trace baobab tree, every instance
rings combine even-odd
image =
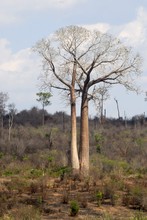
[[[80,137],[80,145],[79,152],[80,162],[79,160],[81,174],[85,176],[89,174],[89,136],[88,113],[88,105],[90,100],[94,100],[97,96],[100,87],[104,82],[106,86],[118,84],[123,85],[127,90],[136,91],[137,87],[133,82],[136,76],[139,76],[141,72],[141,59],[139,55],[133,53],[132,48],[125,47],[118,39],[106,34],[101,33],[98,31],[91,31],[85,28],[77,26],[68,26],[60,29],[48,39],[45,39],[39,42],[35,47],[43,59],[44,76],[46,77],[50,76],[50,86],[62,89],[70,92],[71,109],[74,110],[74,118],[76,110],[75,108],[76,94],[79,93],[81,98],[81,114]],[[64,87],[51,84],[51,76],[60,82]],[[77,131],[72,120],[71,121],[75,132]],[[73,153],[72,158],[76,153],[71,146]],[[71,119],[73,116],[71,110]],[[73,167],[75,163],[73,159]],[[78,165],[78,158],[76,163]],[[52,75],[48,74],[52,72]]]

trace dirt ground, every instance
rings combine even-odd
[[[52,220],[56,219],[61,220],[78,219],[76,220],[85,219],[85,220],[104,219],[127,220],[134,216],[138,211],[127,207],[122,205],[121,199],[118,197],[116,204],[112,205],[109,199],[105,199],[102,204],[98,206],[95,196],[97,189],[100,187],[101,183],[90,184],[90,183],[78,181],[74,181],[70,179],[67,179],[62,181],[58,178],[45,178],[41,184],[36,181],[32,181],[33,184],[31,186],[21,189],[16,189],[10,190],[10,183],[13,184],[13,179],[9,178],[0,178],[0,188],[1,196],[3,195],[2,192],[8,192],[9,194],[7,201],[11,210],[4,210],[12,213],[15,208],[16,210],[20,203],[27,206],[33,206],[37,207],[37,209],[41,210],[41,220]],[[77,216],[73,217],[70,214],[70,202],[75,199],[78,203],[80,208]],[[143,216],[147,218],[147,212],[143,212]],[[135,218],[138,220],[140,218]]]

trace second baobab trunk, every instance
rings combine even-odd
[[[85,94],[82,99],[81,108],[81,118],[80,135],[80,147],[79,151],[80,157],[80,174],[83,176],[88,176],[89,174],[89,128],[88,111],[88,99],[86,94]]]

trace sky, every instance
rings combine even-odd
[[[117,118],[117,107],[114,98],[118,100],[121,116],[131,117],[135,115],[146,114],[147,116],[147,102],[145,102],[145,92],[147,89],[147,9],[147,0],[125,0],[121,1],[115,0],[43,0],[4,0],[6,1],[0,0],[0,92],[8,93],[9,97],[9,103],[14,103],[18,111],[25,109],[29,109],[35,106],[41,108],[41,106],[36,100],[36,94],[39,90],[39,80],[38,78],[41,72],[41,64],[38,59],[37,55],[33,53],[31,48],[34,46],[37,41],[48,36],[60,28],[70,25],[80,25],[89,28],[94,28],[99,30],[102,32],[108,32],[114,36],[116,36],[128,46],[132,46],[135,51],[139,52],[143,59],[142,72],[142,76],[136,80],[140,87],[141,93],[137,95],[136,93],[129,92],[120,86],[115,86],[110,92],[110,98],[104,104],[108,117],[113,117]],[[60,95],[54,92],[51,101],[51,105],[47,107],[47,112],[52,113],[59,111],[64,111],[70,114],[70,108]],[[90,104],[89,113],[91,117],[98,115],[93,104]],[[78,114],[80,107],[78,102],[77,110]]]

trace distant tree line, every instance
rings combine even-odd
[[[132,127],[140,125],[147,125],[147,117],[146,117],[142,114],[138,115],[136,115],[130,118],[126,119],[120,118],[120,119],[109,117],[111,118],[104,118],[102,123],[101,118],[101,116],[99,117],[96,116],[92,118],[89,118],[89,121],[95,128],[100,125],[103,126],[111,125],[122,126],[124,125],[125,127],[125,124]],[[28,110],[26,109],[22,110],[14,115],[14,126],[19,125],[25,126],[26,125],[30,125],[34,127],[42,126],[42,112],[43,110],[35,106]],[[59,126],[63,129],[68,128],[70,127],[70,115],[63,111],[57,111],[53,114],[49,113],[48,111],[44,110],[45,112],[45,125],[49,126],[50,127],[52,125],[61,125]],[[4,119],[4,127],[8,127],[9,115],[7,112],[4,116],[3,121]],[[77,124],[81,123],[80,122],[80,118],[81,117],[77,116]]]

